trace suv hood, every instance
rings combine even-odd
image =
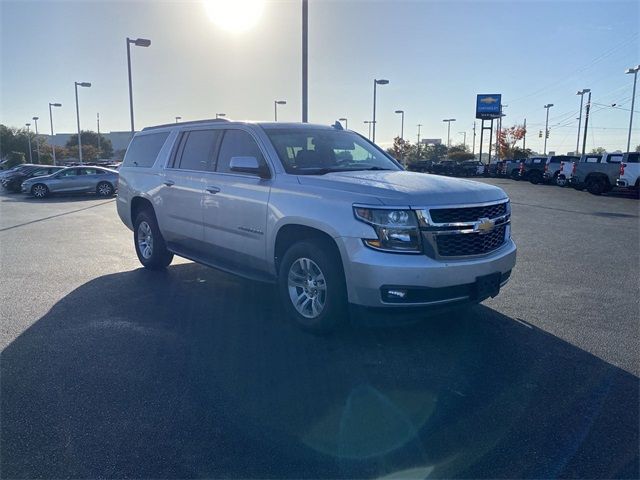
[[[316,176],[298,176],[299,181],[302,185],[306,185],[329,189],[338,190],[376,197],[385,205],[412,206],[416,207],[425,206],[490,202],[507,198],[505,192],[497,187],[474,181],[428,174],[404,171],[356,171],[354,172],[337,172]]]

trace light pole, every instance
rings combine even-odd
[[[60,103],[49,103],[50,122],[51,134],[51,138],[52,152],[53,162],[54,166],[57,165],[56,160],[55,143],[54,140],[54,132],[52,116],[52,107],[60,107],[63,105]]]
[[[463,145],[466,149],[466,131],[464,132],[458,132],[458,134],[463,135]]]
[[[455,122],[457,120],[455,119],[444,119],[443,122],[446,122],[448,126],[447,127],[447,148],[451,147],[450,146],[450,126],[451,122]]]
[[[629,128],[627,146],[627,152],[630,152],[630,147],[632,127],[633,116],[634,110],[636,90],[637,76],[638,72],[640,69],[640,65],[630,68],[625,71],[626,74],[634,74],[634,80],[633,87],[631,108],[629,124]]]
[[[473,125],[473,143],[472,152],[475,157],[475,151],[476,133],[476,122],[474,122]],[[525,122],[525,129],[526,127],[526,120]]]
[[[420,124],[417,124],[417,130],[418,128],[417,135],[417,146],[416,144],[417,152],[417,156],[419,160],[420,158],[420,143],[421,127],[424,125]]]
[[[226,115],[226,113],[216,113],[215,116],[216,119],[223,117],[227,116]]]
[[[348,129],[348,119],[346,118],[339,118],[339,119],[340,122],[344,122],[345,128],[344,126],[345,130]]]
[[[180,116],[176,116],[175,119],[175,123],[179,123],[179,121],[183,118]]]
[[[83,163],[82,158],[81,130],[80,127],[79,105],[78,98],[78,86],[85,87],[91,87],[91,83],[87,82],[75,82],[75,95],[76,107],[77,119],[78,141],[78,147],[79,161],[81,165]]]
[[[38,127],[37,122],[39,118],[34,116],[32,119],[34,121],[35,125],[35,132],[36,136],[35,139],[37,155],[37,163],[39,164],[41,163],[40,158],[39,146],[38,139]]]
[[[133,97],[132,88],[131,60],[130,53],[130,45],[133,44],[136,46],[145,47],[149,47],[152,41],[148,39],[137,38],[139,39],[131,39],[127,36],[126,41],[127,53],[128,75],[129,96],[130,110],[131,131],[132,137],[135,131],[134,124]]]
[[[576,155],[578,154],[579,150],[581,124],[583,105],[583,98],[584,94],[590,92],[590,89],[584,89],[582,90],[577,92],[576,95],[580,95],[581,99],[580,102],[580,112],[578,120],[579,120],[577,136],[576,151]],[[546,136],[546,131],[545,134]]]
[[[372,136],[371,140],[375,143],[376,123],[376,97],[377,85],[385,85],[389,83],[389,80],[383,79],[377,80],[379,79],[374,79],[373,100],[373,117],[372,121],[373,123]]]
[[[401,131],[400,138],[403,139],[404,120],[404,116],[405,112],[402,110],[395,110],[395,113],[401,115]]]
[[[368,139],[371,140],[371,126],[373,122],[371,121],[363,121],[365,122],[363,123],[368,125]]]
[[[32,152],[30,136],[30,123],[26,123],[25,125],[27,128],[28,147],[29,153],[29,163],[33,163],[32,156]]]
[[[276,123],[277,121],[277,106],[280,105],[285,105],[286,103],[286,101],[280,100],[275,100],[274,103],[274,119]]]
[[[543,155],[546,155],[547,149],[548,126],[549,110],[549,109],[555,105],[551,104],[547,104],[543,106],[546,110],[546,121],[545,125],[544,144]]]

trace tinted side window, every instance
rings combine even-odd
[[[176,163],[176,168],[203,171],[211,170],[214,150],[220,135],[220,130],[197,130],[188,132],[184,138],[183,136],[184,147],[181,154],[180,161]]]
[[[598,156],[587,156],[584,160],[584,162],[589,163],[598,163],[600,159],[600,157]]]
[[[34,177],[47,175],[50,173],[49,169],[40,169],[30,173],[30,175],[34,176]]]
[[[221,147],[219,152],[216,170],[218,172],[227,173],[231,172],[230,167],[231,158],[241,156],[249,156],[257,158],[260,165],[264,165],[265,161],[259,148],[254,139],[247,132],[240,130],[227,130],[224,135]]]
[[[161,133],[147,134],[134,137],[128,148],[123,162],[123,166],[130,167],[152,167],[157,157],[169,134],[167,131]]]
[[[631,163],[640,163],[640,153],[629,153],[627,157],[626,162]]]
[[[63,177],[71,177],[76,176],[79,174],[78,171],[80,169],[74,168],[63,171],[59,176],[62,178]]]
[[[95,175],[103,172],[101,172],[93,168],[83,168],[81,171],[81,175]]]
[[[607,161],[607,163],[621,163],[622,159],[622,154],[618,154],[620,155],[612,155],[608,156]]]

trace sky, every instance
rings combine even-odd
[[[640,2],[595,1],[365,1],[309,0],[309,122],[328,124],[341,117],[348,117],[348,128],[368,134],[364,121],[372,118],[373,79],[388,79],[391,83],[377,87],[377,143],[387,146],[400,133],[401,120],[394,110],[405,110],[404,137],[415,142],[419,122],[422,138],[447,138],[446,118],[457,119],[451,126],[451,143],[461,143],[465,131],[468,145],[472,143],[476,93],[502,93],[505,127],[528,121],[527,147],[541,152],[543,147],[537,131],[544,129],[546,103],[555,104],[550,110],[548,150],[564,153],[575,150],[580,99],[576,91],[590,87],[593,101],[586,148],[625,149],[634,75],[625,75],[625,69],[640,64]],[[92,87],[79,89],[81,128],[95,130],[98,111],[103,132],[129,130],[129,110],[125,37],[152,39],[150,48],[131,47],[136,128],[175,121],[176,115],[188,120],[211,118],[224,111],[230,119],[273,120],[274,99],[288,102],[278,107],[279,121],[301,121],[301,1],[267,1],[254,26],[244,31],[228,31],[208,16],[202,1],[0,1],[0,124],[22,126],[38,115],[40,133],[49,133],[48,102],[61,102],[63,107],[54,110],[55,132],[76,132],[74,81],[92,82]],[[631,147],[640,144],[640,115],[636,115]]]

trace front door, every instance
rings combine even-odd
[[[46,184],[51,192],[70,192],[79,190],[81,187],[80,168],[69,168],[62,171]]]

